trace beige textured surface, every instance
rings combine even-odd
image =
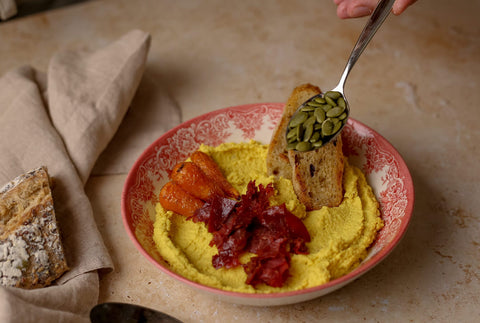
[[[87,192],[92,202],[98,224],[117,268],[101,278],[100,301],[122,301],[138,303],[163,310],[187,322],[263,322],[360,321],[405,322],[411,321],[468,322],[480,320],[480,207],[479,132],[480,26],[477,15],[480,10],[480,1],[420,0],[400,17],[390,16],[367,49],[352,72],[346,86],[353,117],[376,129],[400,151],[410,169],[415,184],[416,203],[411,226],[401,243],[387,259],[360,279],[333,293],[312,301],[295,305],[271,308],[243,307],[212,300],[187,288],[161,273],[138,253],[124,231],[120,215],[120,197],[125,175],[120,169],[117,175],[95,175],[87,182]],[[255,102],[283,102],[295,85],[306,82],[314,83],[325,89],[335,86],[365,19],[343,21],[336,18],[334,2],[325,0],[287,1],[138,1],[119,0],[115,1],[93,1],[0,24],[0,75],[13,67],[28,63],[44,71],[53,53],[64,48],[100,47],[136,27],[152,34],[152,44],[144,77],[130,111],[153,99],[180,107],[182,120],[222,107]]]

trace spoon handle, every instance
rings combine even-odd
[[[350,56],[348,60],[340,81],[334,90],[339,91],[343,93],[344,84],[351,70],[358,59],[378,29],[382,24],[390,12],[392,7],[395,0],[380,0],[376,7],[374,11],[369,18],[352,51]]]

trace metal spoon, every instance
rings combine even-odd
[[[90,319],[92,323],[108,323],[113,322],[117,323],[138,322],[148,323],[148,322],[182,323],[177,319],[164,313],[138,305],[125,303],[102,303],[93,307],[90,312]]]
[[[350,113],[350,107],[344,93],[344,84],[352,68],[378,29],[389,14],[395,0],[380,0],[375,9],[369,18],[352,51],[338,85],[332,90],[315,96],[306,101],[299,107],[290,120],[286,130],[287,145],[287,149],[294,149],[300,151],[306,151],[314,149],[326,144],[336,137],[341,131],[346,123]],[[308,119],[314,120],[310,112],[318,108],[322,108],[327,116],[323,115],[324,122],[321,117],[317,117],[313,127],[320,131],[320,135],[314,135],[310,126],[313,121],[309,122]],[[334,96],[340,95],[345,102],[333,102],[329,100],[330,104],[324,101],[332,92]],[[334,115],[328,122],[328,107],[325,105],[334,106],[339,106],[341,107],[329,115]],[[310,111],[306,113],[307,117],[299,114],[303,111]],[[322,124],[321,128],[315,124]],[[337,113],[341,111],[341,115]],[[328,127],[326,131],[324,127]],[[296,128],[299,125],[300,129]]]

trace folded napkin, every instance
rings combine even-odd
[[[0,163],[0,185],[27,171],[42,165],[46,165],[55,183],[53,194],[57,216],[68,263],[70,269],[52,286],[34,290],[0,287],[0,322],[88,322],[89,310],[98,302],[99,288],[98,269],[113,269],[112,261],[96,226],[91,206],[84,190],[84,186],[101,152],[105,149],[119,127],[127,111],[142,77],[150,44],[150,35],[135,29],[103,49],[91,52],[81,51],[65,51],[57,53],[51,60],[46,74],[27,66],[14,69],[0,78]]]

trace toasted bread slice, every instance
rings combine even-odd
[[[335,207],[341,203],[343,198],[343,184],[344,156],[342,150],[342,141],[341,136],[337,136],[333,141],[316,150],[305,152],[300,152],[292,150],[288,151],[288,155],[292,170],[292,181],[295,192],[300,202],[304,204],[307,210],[312,210],[319,209],[323,206]]]
[[[299,200],[306,206],[307,210],[319,209],[323,206],[338,206],[343,198],[343,180],[344,160],[341,136],[337,136],[333,141],[315,150],[307,152],[286,151],[287,144],[285,136],[289,120],[301,104],[321,92],[318,87],[310,84],[305,84],[296,87],[286,103],[282,117],[275,130],[268,148],[266,163],[268,175],[290,179],[293,184],[294,190]]]
[[[304,84],[295,88],[286,103],[282,117],[273,133],[268,149],[266,161],[268,175],[274,175],[277,177],[283,177],[292,180],[292,170],[286,148],[287,144],[285,136],[289,120],[301,104],[308,100],[310,98],[322,92],[319,87],[309,84]]]

